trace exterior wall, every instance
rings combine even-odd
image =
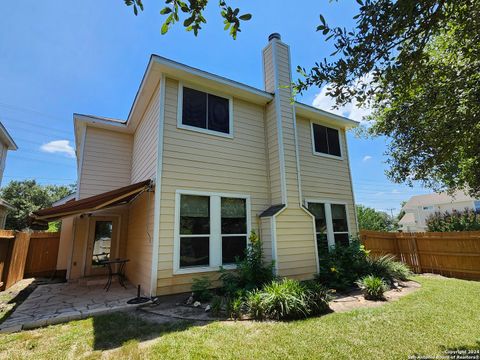
[[[158,132],[159,106],[159,88],[157,85],[157,89],[152,97],[143,117],[136,129],[133,138],[132,165],[131,182],[134,183],[152,178],[156,175],[157,154]]]
[[[0,205],[0,229],[5,229],[6,218],[8,210],[6,209],[8,208],[2,207]]]
[[[272,237],[273,236],[272,231],[272,217],[261,217],[260,220],[260,231],[259,235],[263,245],[265,260],[269,262],[273,260]]]
[[[80,199],[95,195],[131,184],[132,152],[132,136],[128,134],[87,126],[81,174],[79,185],[79,197]]]
[[[311,133],[311,125],[309,120],[301,117],[297,117],[297,127],[301,177],[301,186],[303,199],[312,200],[327,200],[333,202],[338,201],[347,205],[347,213],[349,224],[349,230],[354,235],[357,231],[353,193],[351,182],[347,144],[344,130],[340,130],[341,138],[341,148],[343,159],[334,159],[314,154]]]
[[[201,275],[200,273],[185,275],[173,275],[173,258],[175,199],[176,189],[242,194],[251,195],[251,219],[252,228],[258,231],[256,215],[269,206],[269,191],[266,152],[264,137],[264,108],[233,98],[234,134],[233,139],[177,128],[178,82],[167,78],[166,87],[164,140],[160,219],[160,238],[158,272],[158,294],[189,291],[192,279]],[[217,278],[218,274],[214,273],[209,275]]]
[[[68,217],[62,219],[61,224],[61,230],[60,235],[59,246],[56,270],[67,270],[70,257],[72,253],[73,237],[73,229],[74,217]],[[67,272],[67,277],[69,275]]]
[[[2,184],[3,176],[6,163],[6,159],[8,150],[8,146],[2,142],[0,140],[0,185]]]
[[[277,216],[275,220],[276,226],[277,267],[277,274],[281,276],[287,276],[297,278],[301,280],[311,279],[317,271],[317,261],[315,249],[316,245],[314,226],[314,222],[311,216],[307,215],[305,210],[298,208],[287,208]]]
[[[130,282],[136,285],[140,284],[143,292],[147,293],[150,288],[152,249],[153,226],[154,220],[154,192],[145,192],[129,205],[128,232],[128,239],[126,243],[126,256],[130,261],[126,267],[126,275]]]

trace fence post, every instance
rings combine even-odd
[[[417,242],[417,238],[415,234],[413,233],[411,233],[411,237],[413,241],[413,243],[415,258],[417,259],[418,273],[423,273],[422,265],[421,264],[420,255],[418,249]]]

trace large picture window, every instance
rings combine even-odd
[[[342,157],[341,153],[340,138],[339,130],[321,125],[312,123],[312,138],[314,150],[314,154],[321,154],[333,156],[338,157]]]
[[[247,242],[247,225],[246,200],[237,198],[221,198],[221,222],[222,244],[222,264],[234,263],[237,257],[239,258],[243,258]]]
[[[175,222],[175,272],[188,272],[218,270],[219,266],[230,266],[234,264],[237,258],[243,258],[247,244],[248,234],[250,230],[249,209],[249,196],[185,191],[178,190],[176,196],[177,218]]]
[[[348,224],[347,209],[345,204],[341,204],[313,202],[308,202],[308,209],[315,217],[317,237],[317,248],[320,255],[325,253],[330,248],[337,246],[347,246],[349,243],[349,231]]]
[[[187,128],[209,133],[224,135],[231,135],[231,99],[208,93],[180,85],[181,89],[180,104],[181,108],[180,127]]]
[[[209,266],[210,229],[210,199],[206,196],[182,195],[180,209],[180,267],[201,266]]]

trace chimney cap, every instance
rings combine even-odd
[[[282,40],[281,39],[281,35],[278,33],[273,33],[269,35],[268,40],[271,41],[274,39]]]

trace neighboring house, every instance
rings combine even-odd
[[[3,179],[3,175],[6,163],[6,159],[8,150],[17,150],[18,148],[16,144],[6,129],[0,121],[0,186]],[[8,209],[13,209],[12,205],[11,205],[4,200],[0,198],[0,229],[4,229]]]
[[[292,103],[290,49],[273,33],[263,53],[265,91],[154,55],[151,59],[128,117],[126,121],[79,114],[74,114],[78,176],[76,200],[32,214],[36,222],[63,219],[61,246],[68,279],[72,280],[105,273],[105,269],[96,265],[99,258],[129,258],[125,273],[130,282],[141,285],[144,292],[156,295],[189,292],[193,278],[205,275],[217,280],[219,267],[233,268],[234,258],[243,254],[251,231],[255,230],[262,239],[267,259],[274,260],[277,275],[308,279],[318,271],[317,239],[320,252],[330,245],[349,243],[349,234],[355,234],[357,229],[345,129],[357,126],[357,122],[296,102]]]
[[[426,221],[428,217],[436,212],[442,212],[462,211],[466,209],[473,209],[480,212],[480,201],[469,196],[461,191],[457,191],[451,196],[446,193],[438,193],[414,196],[409,199],[402,208],[405,213],[399,222],[400,230],[408,232],[422,232],[427,230]]]

